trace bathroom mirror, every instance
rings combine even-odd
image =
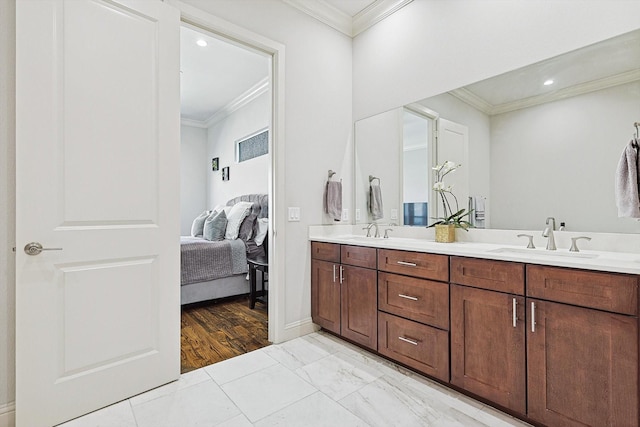
[[[484,203],[484,224],[485,228],[542,230],[546,217],[555,217],[558,227],[563,221],[569,231],[640,233],[640,222],[629,218],[619,218],[616,207],[614,177],[622,151],[635,134],[634,122],[640,122],[640,29],[580,49],[399,108],[357,121],[355,125],[354,205],[356,223],[371,222],[368,212],[368,175],[380,176],[385,216],[377,222],[404,225],[424,225],[415,219],[428,211],[428,224],[432,223],[435,210],[432,165],[448,159],[441,141],[433,138],[434,128],[442,121],[466,129],[468,139],[458,153],[462,167],[451,175],[458,179],[453,191],[463,207],[467,207],[469,196]],[[405,141],[407,113],[415,114],[426,122],[425,150],[412,153],[417,140]],[[427,163],[423,169],[415,169],[417,161]]]

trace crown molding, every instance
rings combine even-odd
[[[15,424],[15,402],[13,401],[6,404],[0,406],[0,427],[13,427]]]
[[[202,121],[191,119],[181,118],[181,125],[207,129],[216,123],[222,120],[241,108],[245,106],[269,90],[269,77],[267,76],[243,93],[223,107],[207,119]]]
[[[194,127],[198,128],[202,128],[206,129],[207,128],[204,121],[202,121],[191,119],[181,118],[180,123],[184,126]]]
[[[482,98],[469,90],[463,87],[449,92],[448,93],[473,107],[482,112],[488,115],[492,115],[493,113],[494,106],[486,101]]]
[[[267,76],[219,110],[204,122],[207,128],[227,117],[236,111],[245,106],[269,90],[269,77]]]
[[[377,0],[354,16],[354,18],[336,8],[324,0],[281,0],[285,3],[326,24],[344,34],[350,37],[354,37],[397,11],[414,0]]]
[[[470,91],[464,88],[454,90],[448,93],[489,115],[497,115],[562,99],[576,96],[640,80],[640,70],[632,70],[627,72],[583,83],[555,91],[499,105],[492,105]]]
[[[377,23],[396,12],[413,1],[414,0],[376,0],[376,1],[361,11],[353,17],[352,24],[352,37],[356,36]]]
[[[323,0],[314,0],[310,1],[300,0],[281,0],[285,3],[328,25],[333,28],[350,37],[352,37],[352,18],[347,14],[339,10],[330,4]]]

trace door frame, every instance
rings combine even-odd
[[[269,196],[269,234],[268,243],[269,265],[268,321],[268,340],[274,343],[284,342],[287,338],[285,327],[285,242],[286,218],[284,213],[286,208],[284,195],[285,183],[285,128],[284,124],[285,74],[285,46],[258,34],[177,0],[167,0],[167,2],[177,8],[181,15],[181,22],[218,37],[228,42],[262,52],[271,57],[270,75],[271,111],[270,125],[271,129],[271,137],[269,143],[269,176],[268,180]]]

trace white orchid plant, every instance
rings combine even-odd
[[[461,228],[465,230],[472,226],[469,221],[464,219],[472,213],[473,210],[459,209],[458,201],[452,191],[453,185],[446,186],[443,181],[445,176],[453,172],[463,165],[451,161],[447,161],[432,168],[435,172],[435,181],[432,189],[437,193],[443,204],[443,216],[434,219],[438,220],[429,226],[430,227],[441,224],[446,225],[452,224],[457,228]],[[455,203],[455,211],[452,206],[449,200],[449,196],[452,197]]]

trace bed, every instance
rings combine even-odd
[[[265,254],[268,245],[267,237],[261,245],[257,245],[254,239],[257,232],[257,224],[259,219],[268,217],[268,196],[264,194],[248,194],[231,199],[225,205],[232,206],[241,201],[253,202],[248,216],[242,222],[238,239],[233,240],[209,241],[199,237],[181,236],[181,305],[250,293],[249,292],[248,271],[247,258],[254,258]]]

